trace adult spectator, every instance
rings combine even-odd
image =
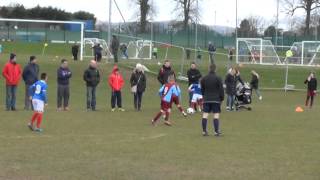
[[[139,111],[141,110],[142,98],[146,88],[146,81],[147,81],[145,73],[142,65],[138,63],[131,76],[130,81],[132,92],[134,96],[134,106],[135,110]]]
[[[61,64],[57,71],[57,85],[58,83],[57,90],[57,107],[58,111],[64,110],[67,111],[69,110],[69,99],[70,95],[69,80],[72,76],[72,72],[70,71],[68,67],[68,63],[66,59],[62,59],[61,62]],[[62,100],[63,102],[63,109],[62,106]]]
[[[208,49],[210,59],[210,63],[212,64],[215,64],[214,57],[215,51],[216,53],[216,48],[212,42],[209,42]]]
[[[171,66],[171,62],[169,60],[165,60],[165,61],[163,65],[159,71],[157,78],[161,85],[163,85],[167,83],[168,82],[168,78],[171,74],[172,75],[175,77],[175,73]]]
[[[236,91],[236,82],[237,84],[236,77],[236,70],[234,68],[230,68],[227,75],[226,74],[225,83],[226,87],[227,101],[227,108],[226,106],[227,111],[232,111],[235,99]]]
[[[97,43],[97,44],[93,46],[94,53],[95,59],[95,61],[100,62],[101,62],[102,56],[102,51],[103,49],[99,43]]]
[[[195,62],[192,62],[190,68],[187,72],[188,81],[189,87],[192,84],[199,83],[199,79],[202,77],[201,73],[197,68],[197,66]],[[189,103],[190,105],[193,94],[192,92],[189,92]]]
[[[33,109],[31,99],[30,101],[29,94],[29,89],[31,85],[38,81],[38,78],[40,69],[38,63],[37,65],[37,60],[35,56],[30,56],[29,61],[29,62],[24,68],[22,76],[25,83],[25,104],[24,108],[25,110],[29,110],[31,106],[31,109]]]
[[[100,74],[98,69],[97,68],[97,63],[95,60],[91,60],[89,66],[89,68],[85,70],[83,77],[84,81],[86,82],[87,92],[87,110],[90,110],[95,111],[96,109],[96,88],[100,81]]]
[[[75,44],[72,46],[72,52],[73,58],[75,61],[78,60],[78,59],[79,45]]]
[[[127,47],[127,46],[124,42],[122,45],[121,43],[120,49],[123,57],[127,59],[129,58],[128,56]]]
[[[114,62],[117,63],[118,63],[118,53],[119,45],[119,41],[115,35],[112,36],[111,47],[111,52],[114,58]]]
[[[5,65],[2,72],[3,77],[6,79],[6,110],[9,111],[11,110],[14,111],[16,110],[16,93],[17,87],[20,81],[22,73],[22,70],[20,66],[16,61],[16,55],[12,53],[10,54],[10,58],[9,60]]]
[[[219,121],[221,110],[221,104],[224,99],[224,93],[222,81],[220,77],[216,75],[215,70],[216,70],[216,66],[215,64],[211,64],[209,74],[204,77],[201,81],[201,88],[203,96],[204,102],[202,121],[203,136],[208,136],[207,127],[207,122],[209,114],[210,113],[212,113],[214,117],[213,121],[214,131],[214,135],[219,137],[221,133],[219,127]]]

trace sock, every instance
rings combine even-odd
[[[203,118],[202,119],[202,126],[203,132],[207,132],[207,119]]]
[[[217,134],[219,131],[219,120],[218,119],[214,119],[213,122],[214,130]]]
[[[196,109],[196,103],[192,102],[191,105],[191,106],[195,111]]]
[[[181,113],[183,112],[183,107],[182,109],[181,105],[178,105],[178,108]]]
[[[33,127],[33,125],[39,114],[38,112],[34,112],[31,119],[31,124]]]
[[[40,128],[40,127],[42,120],[43,114],[42,113],[38,113],[37,123],[36,127],[39,128]]]
[[[156,121],[161,117],[162,113],[160,110],[160,113],[159,111],[153,120]]]
[[[165,121],[168,121],[169,120],[169,116],[170,114],[167,110],[165,113]]]

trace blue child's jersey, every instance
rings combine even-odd
[[[179,96],[179,94],[177,86],[174,84],[170,84],[168,83],[164,85],[159,89],[159,95],[161,96],[161,100],[169,103],[171,102],[173,96]]]
[[[35,99],[43,101],[46,103],[47,101],[47,95],[46,91],[47,89],[47,85],[45,81],[44,80],[40,80],[38,81],[31,86],[30,85],[29,93],[31,97],[32,95],[32,99]]]
[[[201,95],[202,94],[201,87],[199,83],[195,83],[197,84],[191,84],[189,87],[189,92],[190,90],[193,94],[197,94]]]

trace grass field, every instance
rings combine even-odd
[[[110,90],[107,85],[107,77],[113,65],[102,63],[99,67],[102,73],[102,81],[98,88],[97,95],[97,112],[85,112],[85,85],[82,79],[82,74],[89,61],[75,63],[70,60],[70,67],[73,72],[71,88],[70,112],[56,112],[56,70],[59,65],[59,60],[55,59],[56,54],[70,59],[68,47],[52,47],[45,57],[38,56],[41,70],[49,73],[49,105],[45,114],[43,124],[44,132],[40,134],[30,132],[26,125],[32,113],[23,110],[23,84],[19,86],[17,103],[18,112],[4,112],[4,79],[0,78],[0,123],[0,179],[18,180],[23,179],[41,180],[54,179],[118,179],[147,180],[168,179],[172,180],[185,179],[228,179],[232,180],[237,179],[278,179],[299,180],[320,179],[320,146],[319,141],[320,137],[319,128],[320,106],[317,98],[313,109],[307,109],[302,113],[295,113],[295,107],[303,104],[306,92],[262,91],[264,100],[258,101],[254,95],[253,111],[227,112],[223,111],[221,117],[221,125],[224,136],[217,138],[213,136],[202,137],[200,124],[201,115],[197,114],[184,118],[174,109],[172,119],[174,127],[167,127],[161,124],[155,128],[150,125],[150,120],[159,109],[159,99],[157,95],[159,84],[154,76],[148,74],[148,87],[144,97],[143,112],[134,112],[133,107],[133,98],[129,91],[128,82],[123,92],[124,106],[127,112],[110,112]],[[263,75],[262,85],[269,86],[273,79],[276,87],[280,87],[283,80],[276,75],[284,72],[282,67],[264,66],[245,66],[242,70],[242,75],[248,80],[250,68],[259,69]],[[14,46],[8,45],[5,54],[0,54],[0,67],[2,68],[8,56],[8,51],[15,48],[18,55],[18,62],[25,64],[29,52],[41,55],[41,45],[33,44],[29,48],[22,45]],[[301,83],[310,69],[302,68],[290,68],[291,73],[295,76],[289,80],[301,88],[305,88]],[[180,83],[183,90],[183,105],[187,103],[186,84]],[[131,73],[129,69],[121,68],[127,83]],[[224,77],[224,62],[219,60],[219,73]],[[155,71],[158,67],[150,63],[146,65]],[[174,67],[179,69],[179,64],[176,60]],[[120,63],[121,67],[131,63]],[[201,66],[204,74],[205,68]]]

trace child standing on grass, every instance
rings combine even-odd
[[[307,79],[303,82],[306,84],[307,84],[307,96],[305,104],[305,106],[310,106],[308,107],[312,108],[314,99],[315,94],[316,96],[317,88],[317,80],[315,76],[315,73],[313,72],[311,72]],[[310,103],[309,105],[309,101],[310,99]]]
[[[28,126],[32,131],[41,132],[43,131],[40,127],[42,120],[44,110],[44,106],[47,105],[47,91],[46,93],[47,87],[47,75],[46,73],[42,73],[41,76],[41,80],[38,81],[31,86],[30,87],[29,91],[30,97],[30,101],[31,99],[34,111],[34,112],[30,122],[28,125]],[[34,128],[34,124],[36,120],[36,128]]]
[[[162,115],[166,116],[165,117],[165,122],[164,124],[168,126],[171,126],[171,122],[169,120],[170,108],[172,100],[172,98],[174,95],[178,97],[179,96],[177,90],[175,83],[175,77],[172,75],[170,75],[168,79],[168,83],[164,84],[159,90],[159,94],[161,98],[161,108],[160,110],[152,120],[152,126],[153,124],[154,126],[161,116]]]
[[[116,104],[119,109],[119,111],[125,111],[122,107],[122,102],[121,89],[123,88],[124,84],[124,80],[122,76],[119,71],[119,69],[117,65],[116,64],[113,68],[111,75],[109,77],[109,86],[110,86],[112,91],[111,100],[111,111],[114,112],[115,110]]]
[[[259,75],[256,71],[252,70],[251,72],[252,78],[250,83],[252,90],[255,90],[256,94],[260,101],[261,99],[262,101],[262,97],[261,94],[259,90],[259,79],[260,79]]]

